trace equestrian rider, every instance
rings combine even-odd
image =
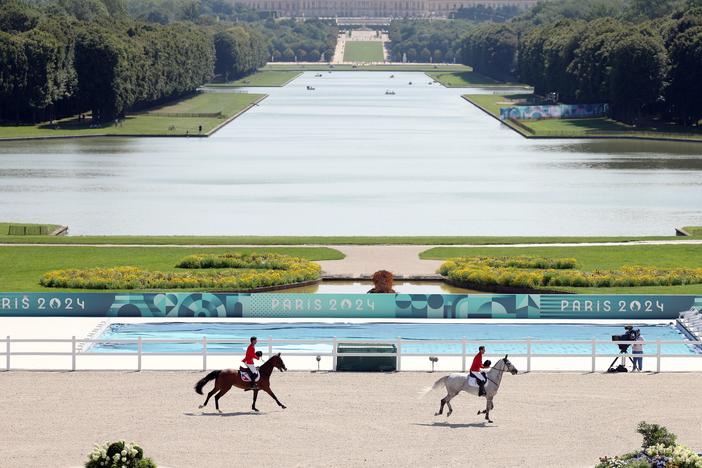
[[[479,351],[474,357],[469,373],[469,378],[470,376],[474,377],[479,387],[479,391],[478,396],[482,396],[486,395],[485,388],[485,384],[487,380],[486,374],[481,370],[484,368],[489,368],[491,363],[488,361],[483,362],[482,359],[485,352],[485,347],[480,345]]]
[[[258,389],[256,382],[256,378],[258,374],[258,370],[254,364],[254,359],[260,359],[260,357],[255,350],[255,346],[257,342],[257,338],[254,336],[250,338],[250,344],[247,348],[246,352],[245,357],[242,361],[246,364],[248,373],[251,378],[251,389]]]

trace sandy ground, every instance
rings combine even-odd
[[[349,374],[290,372],[283,374],[276,372],[273,376],[273,389],[288,409],[279,409],[267,395],[259,395],[259,413],[249,412],[251,394],[232,391],[220,401],[224,415],[196,409],[201,400],[191,387],[204,374],[196,372],[94,372],[60,373],[15,372],[0,373],[2,428],[0,432],[0,465],[4,467],[79,466],[95,442],[122,437],[139,442],[157,462],[172,467],[229,467],[239,464],[262,466],[494,466],[575,467],[595,465],[600,455],[623,453],[641,444],[634,426],[642,420],[663,424],[679,435],[679,440],[697,450],[702,449],[702,419],[698,390],[702,384],[702,374],[653,375],[537,374],[506,376],[492,415],[495,424],[485,424],[475,413],[484,403],[464,393],[455,399],[452,417],[433,417],[441,393],[435,392],[419,400],[418,391],[442,375],[425,373],[379,374]]]

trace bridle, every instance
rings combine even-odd
[[[499,387],[499,384],[493,380],[486,374],[485,375],[486,379],[494,384]],[[502,374],[503,373],[508,371],[508,369],[501,369],[494,367],[491,369],[496,370]],[[508,363],[505,359],[500,360],[506,363],[505,364],[506,366]]]

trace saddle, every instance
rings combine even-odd
[[[479,388],[476,378],[471,375],[470,374],[467,380],[468,380],[468,386],[476,388]],[[484,382],[487,383],[487,382],[488,381]]]
[[[242,381],[247,382],[251,382],[251,379],[248,368],[240,367],[239,370],[239,376]],[[258,372],[256,376],[256,381],[260,381],[260,372]]]

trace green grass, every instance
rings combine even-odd
[[[478,245],[539,243],[571,243],[586,242],[590,243],[609,242],[625,242],[645,240],[682,240],[690,238],[672,236],[621,236],[579,237],[525,237],[449,236],[418,237],[388,236],[379,237],[361,236],[66,236],[56,237],[39,236],[5,237],[0,243],[74,244],[109,244],[122,245],[129,244],[152,245],[280,245],[459,245],[463,244]]]
[[[686,226],[682,228],[684,230],[692,236],[702,236],[702,226]]]
[[[10,226],[15,226],[33,228],[39,228],[43,227],[50,233],[62,226],[54,224],[42,224],[20,223],[0,223],[0,236],[8,236]],[[13,237],[19,237],[22,239],[26,239],[26,236],[21,236],[13,235]]]
[[[234,93],[202,93],[173,104],[151,109],[147,112],[127,116],[118,127],[113,122],[101,128],[89,128],[89,120],[81,122],[75,117],[58,121],[55,125],[45,124],[12,126],[0,125],[0,138],[28,138],[105,135],[153,136],[157,135],[174,136],[198,135],[200,124],[203,128],[202,133],[206,134],[231,117],[265,96],[260,94]],[[217,117],[189,117],[154,115],[152,113],[222,113]]]
[[[345,43],[344,58],[344,62],[384,62],[383,43],[378,41],[349,41]]]
[[[463,256],[516,256],[523,255],[553,258],[576,258],[580,264],[580,269],[586,271],[598,269],[615,269],[628,265],[638,265],[665,268],[685,267],[696,268],[702,267],[702,245],[634,245],[630,246],[557,247],[472,248],[436,247],[421,253],[419,258],[441,260]],[[567,291],[588,294],[594,293],[603,294],[702,294],[702,285],[685,285],[687,286],[618,288],[558,288]]]
[[[472,71],[450,72],[452,71],[430,72],[426,72],[427,75],[447,87],[473,87],[477,86],[500,87],[505,87],[526,86],[522,84],[501,82],[480,74],[471,70]]]
[[[470,67],[460,64],[437,64],[431,65],[415,63],[397,64],[360,64],[356,65],[348,64],[332,64],[319,62],[321,63],[269,63],[261,70],[280,71],[384,71],[395,71],[416,72],[439,71],[471,71]]]
[[[263,70],[237,80],[225,83],[211,83],[206,86],[210,87],[282,87],[294,79],[302,73],[299,71],[285,71]]]
[[[510,121],[502,122],[527,138],[627,138],[702,141],[702,131],[695,129],[687,129],[676,127],[672,125],[660,125],[656,127],[634,127],[612,119],[601,117],[603,118],[555,119],[531,120],[524,120],[517,123]],[[481,95],[463,95],[464,98],[499,119],[499,107],[510,107],[512,101],[528,98],[530,94],[495,95],[491,93]]]
[[[167,248],[114,248],[82,247],[0,247],[0,264],[4,266],[0,271],[0,287],[6,292],[60,291],[64,289],[46,288],[39,285],[39,280],[42,274],[55,269],[78,268],[102,268],[120,266],[136,266],[147,270],[170,271],[176,270],[175,265],[185,256],[198,253],[215,254],[229,252],[238,252],[281,253],[313,260],[336,260],[345,257],[341,252],[327,248],[229,248],[225,249]]]

